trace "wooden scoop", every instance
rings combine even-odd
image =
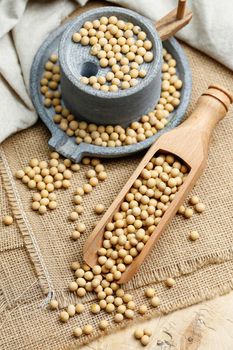
[[[120,278],[119,283],[125,283],[133,277],[146,257],[150,252],[153,246],[172,219],[200,176],[206,164],[209,143],[211,134],[215,126],[226,114],[230,105],[233,101],[233,95],[221,86],[211,85],[207,91],[201,95],[196,104],[195,109],[189,118],[178,127],[162,135],[150,148],[130,178],[127,182],[87,240],[84,246],[84,259],[86,263],[92,267],[97,263],[97,250],[102,246],[104,229],[107,223],[111,221],[113,216],[118,210],[126,195],[141,172],[154,155],[159,151],[159,153],[171,153],[181,159],[189,167],[189,174],[172,201],[169,205],[160,222],[140,253],[127,268]]]
[[[192,18],[192,12],[188,9],[186,9],[186,0],[179,0],[177,8],[176,8],[170,12],[158,21],[155,23],[155,27],[158,32],[160,37],[162,41],[167,39],[171,37],[182,28],[188,24]]]

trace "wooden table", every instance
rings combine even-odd
[[[135,329],[146,327],[152,331],[151,343],[145,348],[148,350],[233,350],[233,291],[229,294],[210,301],[204,302],[182,310],[179,310],[168,315],[152,319],[120,331],[111,335],[103,337],[92,343],[82,348],[82,350],[135,350],[143,348],[139,341],[135,340],[133,333]]]

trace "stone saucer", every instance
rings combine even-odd
[[[65,29],[70,25],[69,21],[62,26],[53,31],[43,43],[38,50],[33,62],[31,69],[30,82],[30,92],[33,103],[38,114],[51,133],[51,137],[48,143],[50,147],[58,152],[65,157],[69,158],[75,162],[79,162],[85,156],[111,158],[126,156],[136,153],[147,148],[158,139],[160,135],[179,125],[183,119],[190,99],[192,83],[191,72],[187,59],[183,50],[174,37],[163,42],[163,46],[168,50],[177,61],[177,71],[180,78],[183,82],[183,86],[181,92],[181,104],[169,115],[169,122],[166,127],[151,137],[141,142],[135,144],[118,147],[103,147],[85,143],[77,145],[74,137],[67,136],[53,121],[54,112],[53,108],[45,108],[43,102],[43,97],[40,92],[40,82],[44,69],[44,65],[53,53],[58,53],[59,44]]]

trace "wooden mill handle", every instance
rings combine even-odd
[[[186,4],[186,0],[179,0],[177,9],[177,13],[176,15],[177,19],[182,19],[184,17]]]
[[[165,40],[173,36],[178,31],[189,23],[192,17],[192,12],[188,9],[186,7],[186,0],[179,0],[178,7],[173,10],[166,15],[158,21],[157,21],[155,25],[156,29],[158,32],[161,39],[161,40]]]

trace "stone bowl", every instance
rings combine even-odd
[[[119,7],[102,7],[100,8],[88,11],[83,14],[70,23],[62,36],[59,48],[59,55],[61,70],[61,89],[64,103],[67,107],[77,119],[82,119],[95,124],[107,125],[109,124],[127,126],[134,120],[139,119],[141,115],[146,114],[153,109],[160,97],[161,83],[162,47],[160,38],[152,22],[146,18],[135,12]],[[79,82],[82,75],[87,76],[95,75],[97,77],[103,75],[105,76],[108,71],[112,71],[110,67],[102,68],[100,66],[98,58],[90,54],[90,45],[86,46],[73,42],[72,37],[73,33],[78,32],[86,21],[92,21],[103,16],[109,17],[113,15],[127,22],[131,22],[135,25],[140,26],[142,30],[146,32],[148,39],[152,42],[153,46],[151,50],[154,56],[153,62],[143,64],[139,66],[147,71],[146,77],[142,79],[138,79],[139,83],[134,87],[124,90],[119,89],[118,92],[105,92]]]
[[[50,147],[58,152],[63,156],[70,159],[75,162],[80,162],[84,156],[111,158],[127,156],[141,151],[147,148],[158,139],[160,135],[172,129],[180,124],[183,119],[190,99],[192,84],[191,71],[185,54],[182,48],[176,40],[172,38],[163,42],[163,46],[173,55],[177,62],[177,73],[183,82],[183,86],[181,90],[181,104],[169,115],[169,122],[166,127],[151,137],[141,142],[132,145],[117,147],[104,147],[83,143],[77,145],[74,137],[69,137],[53,122],[54,108],[45,108],[43,102],[44,97],[40,94],[40,81],[43,74],[45,64],[53,53],[57,54],[60,41],[63,34],[70,22],[63,25],[52,32],[39,48],[32,64],[30,78],[30,92],[32,101],[38,114],[51,133],[51,137],[48,143]]]

